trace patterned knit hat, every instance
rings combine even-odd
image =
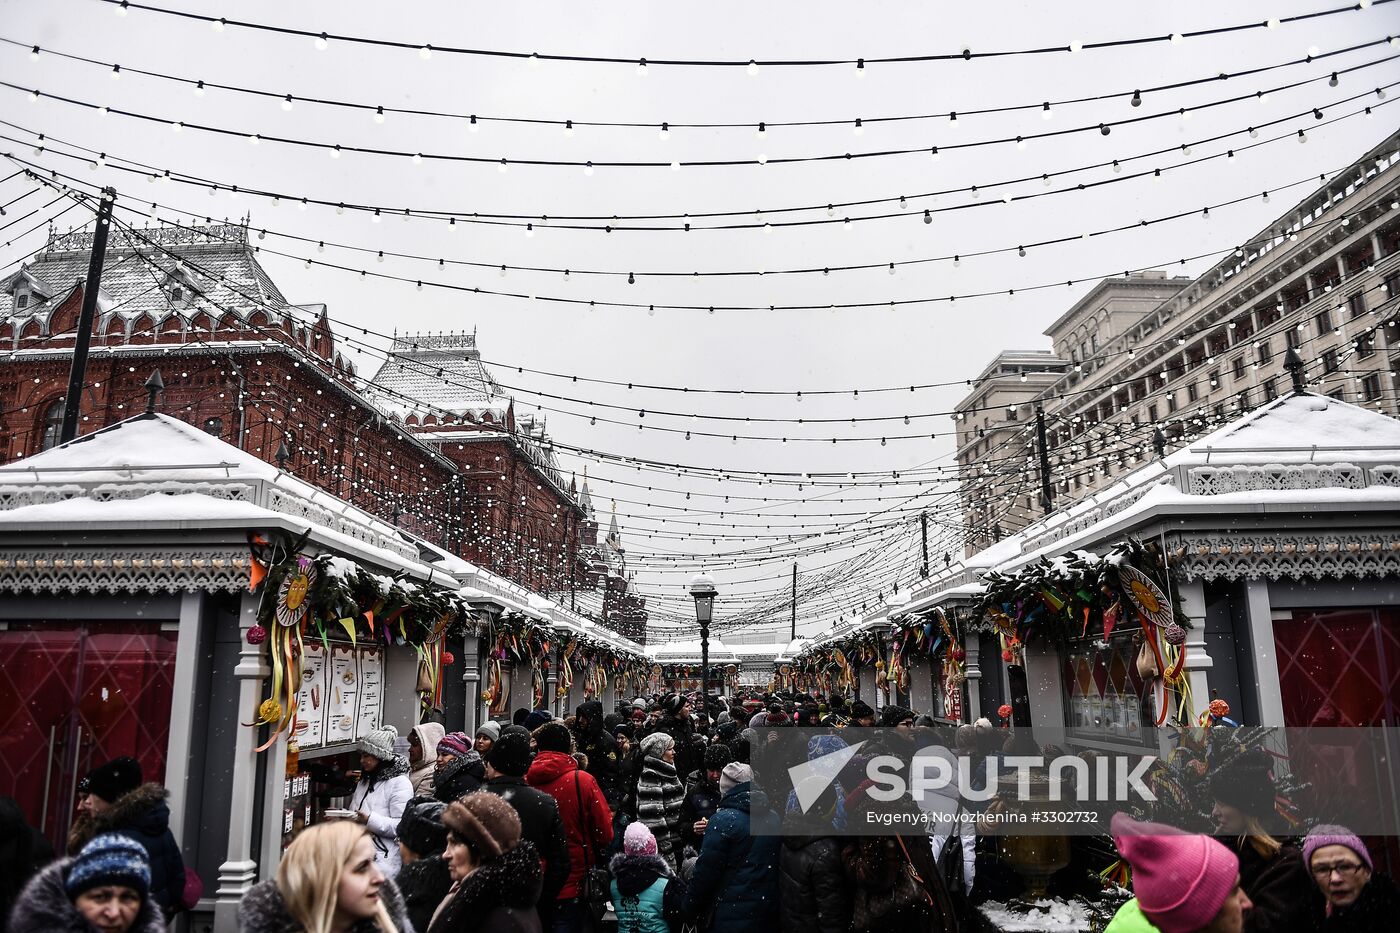
[[[463,732],[447,733],[438,743],[437,750],[438,755],[447,754],[455,758],[462,757],[473,749],[472,739]]]
[[[639,747],[644,758],[662,759],[665,752],[675,744],[673,737],[663,732],[654,732],[642,739]]]
[[[673,715],[677,715],[685,704],[686,701],[683,695],[676,693],[668,693],[661,699],[661,707],[667,713]]]
[[[360,752],[371,755],[381,760],[388,760],[394,758],[394,748],[398,735],[397,729],[390,724],[380,729],[370,731],[358,741],[357,747]]]
[[[520,844],[522,829],[520,820],[515,810],[502,796],[485,791],[476,791],[451,804],[443,815],[443,822],[449,829],[489,861],[515,849]]]
[[[122,756],[91,770],[79,783],[78,790],[80,794],[92,794],[110,803],[115,802],[118,798],[135,789],[142,783],[142,770],[138,760],[128,756]]]
[[[656,839],[650,828],[640,822],[633,822],[626,827],[623,839],[623,846],[625,854],[631,856],[654,856],[658,854],[658,848]]]
[[[94,836],[73,860],[64,883],[67,894],[72,899],[91,889],[108,885],[116,885],[131,888],[145,898],[150,887],[150,866],[146,849],[129,836],[111,833]]]

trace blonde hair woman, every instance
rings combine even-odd
[[[376,849],[366,829],[352,822],[339,821],[308,827],[292,841],[280,862],[275,880],[264,881],[250,890],[239,906],[239,929],[245,933],[376,933],[398,933],[410,929],[401,896],[393,882],[375,864]]]

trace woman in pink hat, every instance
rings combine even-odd
[[[1239,859],[1222,844],[1204,835],[1186,833],[1167,825],[1135,821],[1121,812],[1113,817],[1111,828],[1117,850],[1131,867],[1134,898],[1120,909],[1104,933],[1243,933],[1247,913],[1253,906],[1240,885]]]

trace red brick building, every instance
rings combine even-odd
[[[541,593],[574,597],[581,611],[609,612],[614,603],[634,619],[639,602],[614,555],[599,541],[589,507],[563,477],[542,424],[520,417],[479,359],[474,334],[396,338],[386,363],[367,381],[339,351],[324,305],[291,305],[261,266],[243,225],[166,226],[128,233],[114,228],[108,244],[80,413],[80,436],[144,410],[148,376],[159,368],[165,385],[156,407],[241,447],[422,538]],[[0,462],[10,462],[57,444],[92,238],[90,233],[51,234],[42,252],[0,279]]]

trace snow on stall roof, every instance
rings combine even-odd
[[[196,523],[203,525],[225,521],[246,523],[272,520],[282,517],[277,513],[248,502],[221,499],[199,493],[171,494],[153,493],[139,498],[127,499],[97,500],[81,497],[24,506],[0,512],[0,527],[12,529],[16,526],[45,524],[104,525],[128,522],[166,522],[181,525]]]
[[[1320,460],[1332,460],[1342,457],[1377,457],[1379,448],[1392,448],[1400,453],[1400,420],[1327,396],[1308,393],[1282,397],[1192,443],[1188,448],[1166,459],[1169,465],[1204,462],[1205,455],[1228,451],[1227,457],[1211,456],[1210,463],[1231,462],[1240,463],[1279,462],[1282,453],[1309,452],[1315,447],[1327,455]]]

